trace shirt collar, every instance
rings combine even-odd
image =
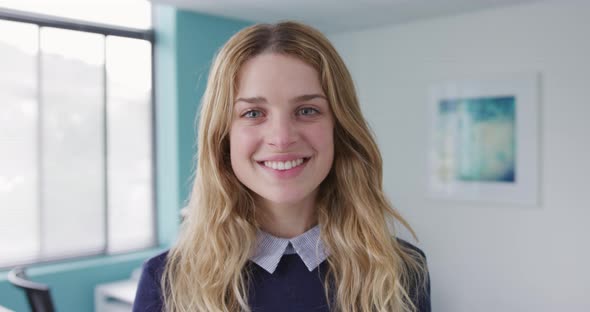
[[[294,253],[298,254],[310,272],[316,268],[327,258],[328,254],[320,237],[320,229],[318,224],[316,226],[304,233],[296,237],[290,239],[280,238],[272,235],[261,230],[257,230],[257,245],[256,250],[250,260],[257,264],[271,274],[275,271],[281,259],[284,254]]]

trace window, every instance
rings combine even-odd
[[[111,22],[73,20],[73,10],[69,10],[68,20],[46,14],[42,15],[2,8],[8,1],[0,1],[0,156],[0,267],[83,256],[118,253],[150,247],[155,244],[155,220],[152,67],[153,36],[149,26],[141,30],[138,25],[108,26]],[[108,2],[120,9],[109,11],[132,17],[135,11],[124,11],[131,6]],[[150,10],[148,1],[137,1],[140,15]]]
[[[58,0],[41,1],[21,0],[0,0],[0,8],[7,8],[7,9],[46,15],[60,18],[61,20],[66,19],[80,20],[88,22],[139,29],[151,29],[151,5],[149,1],[145,0]]]

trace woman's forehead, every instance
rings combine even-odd
[[[246,97],[250,98],[280,93],[292,97],[299,96],[305,94],[324,94],[320,80],[319,74],[316,69],[307,63],[293,56],[275,53],[265,53],[250,59],[243,64],[238,73],[235,85],[234,100],[240,97]]]

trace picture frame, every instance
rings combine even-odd
[[[539,92],[540,76],[536,73],[521,73],[517,74],[496,75],[483,78],[449,81],[432,85],[429,90],[429,149],[427,183],[429,197],[441,199],[504,203],[536,206],[539,202],[538,195],[539,176],[538,169],[539,155],[538,144]]]

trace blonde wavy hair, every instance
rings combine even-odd
[[[161,282],[164,299],[164,310],[172,312],[203,311],[250,311],[247,298],[249,273],[245,269],[256,243],[257,222],[254,195],[236,177],[232,170],[229,158],[229,134],[239,71],[243,63],[262,53],[278,53],[298,58],[316,69],[334,116],[334,163],[326,179],[320,184],[316,206],[322,239],[330,255],[327,259],[328,269],[324,283],[326,291],[325,295],[334,311],[415,311],[413,290],[424,289],[426,284],[425,260],[418,252],[403,245],[391,235],[387,220],[392,220],[403,225],[415,236],[409,225],[389,204],[382,190],[382,160],[378,148],[360,109],[351,77],[344,63],[332,45],[319,31],[296,22],[282,22],[274,25],[260,24],[243,29],[232,37],[220,50],[211,68],[205,93],[202,100],[198,133],[197,169],[192,194],[188,202],[189,213],[182,225],[178,240],[169,252]]]

